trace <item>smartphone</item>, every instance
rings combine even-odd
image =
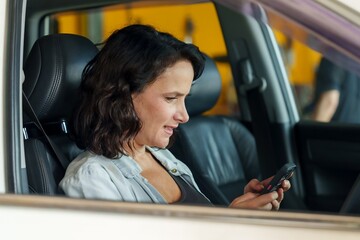
[[[279,170],[267,186],[262,190],[261,194],[265,194],[270,192],[275,191],[280,187],[282,182],[285,180],[289,179],[292,175],[296,168],[296,165],[292,163],[287,163]]]

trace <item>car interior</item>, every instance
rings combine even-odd
[[[201,114],[213,107],[220,95],[221,87],[221,78],[215,63],[211,58],[207,57],[204,71],[200,78],[196,80],[191,89],[190,95],[186,100],[186,107],[191,120],[185,124],[180,125],[173,144],[169,149],[178,159],[182,159],[192,171],[203,193],[215,204],[226,206],[230,204],[232,200],[241,195],[246,184],[253,178],[261,179],[259,166],[257,157],[255,139],[246,127],[237,118],[221,115],[217,115],[205,116]]]
[[[22,91],[11,90],[11,106],[23,106],[23,111],[14,112],[9,118],[8,122],[14,122],[8,130],[12,133],[14,145],[24,148],[24,156],[14,151],[8,165],[13,175],[9,176],[9,191],[18,194],[56,195],[65,197],[58,187],[67,166],[81,151],[71,138],[71,113],[77,101],[77,88],[81,81],[82,70],[98,51],[103,39],[96,39],[100,33],[93,29],[79,30],[85,18],[87,26],[97,26],[99,14],[105,19],[112,17],[108,28],[118,28],[128,24],[138,22],[155,25],[169,31],[191,32],[194,28],[205,36],[191,34],[194,44],[199,38],[199,46],[206,57],[206,65],[203,75],[194,82],[186,104],[190,118],[189,122],[179,126],[174,143],[169,147],[174,155],[189,166],[201,190],[215,205],[226,206],[237,196],[241,194],[246,183],[253,178],[264,179],[273,175],[286,163],[296,163],[297,169],[291,180],[292,188],[287,194],[281,209],[285,211],[318,212],[355,215],[360,213],[360,155],[360,125],[344,123],[324,123],[302,118],[294,92],[294,88],[289,81],[276,37],[274,32],[292,27],[306,34],[302,41],[322,54],[337,59],[345,59],[358,65],[360,61],[345,49],[334,48],[334,43],[294,20],[285,26],[291,17],[270,4],[254,4],[249,1],[138,1],[104,0],[40,1],[28,0],[18,12],[26,12],[23,39],[18,36],[21,29],[15,29],[12,36],[21,47],[13,50],[23,56],[23,63],[17,63],[13,66],[24,66],[24,82],[14,82],[11,89],[22,89],[25,97],[20,102]],[[183,15],[177,16],[185,25],[168,26],[162,18],[157,21],[156,17],[177,8]],[[208,16],[204,24],[192,25],[188,22],[189,16],[204,18],[201,11]],[[68,18],[78,24],[78,30],[62,30],[70,27]],[[225,108],[222,104],[226,99],[237,106]],[[273,23],[274,15],[283,21],[282,26]],[[139,18],[147,13],[150,18]],[[22,77],[14,75],[14,80]]]
[[[68,133],[69,129],[68,123],[70,119],[72,110],[76,103],[77,93],[77,89],[80,84],[82,71],[87,63],[95,56],[98,51],[97,47],[88,39],[79,35],[63,34],[55,34],[41,37],[36,41],[27,58],[24,65],[25,80],[23,86],[24,93],[30,104],[36,116],[39,120],[49,138],[52,143],[46,140],[45,136],[39,128],[36,121],[30,111],[24,113],[24,131],[27,137],[24,142],[29,189],[30,193],[54,195],[59,193],[58,184],[63,177],[67,166],[81,151],[70,138]],[[63,153],[64,164],[58,159],[57,152]],[[58,146],[59,150],[54,151],[53,146]]]

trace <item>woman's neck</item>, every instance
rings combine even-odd
[[[145,145],[140,145],[133,142],[131,146],[126,146],[124,149],[127,154],[128,155],[132,158],[139,163],[143,161],[141,160],[145,160],[149,158],[149,154],[151,156],[150,152],[147,150]]]

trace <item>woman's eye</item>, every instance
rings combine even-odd
[[[175,97],[166,97],[167,102],[168,101],[172,101],[178,99]]]

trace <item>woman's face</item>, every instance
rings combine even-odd
[[[185,107],[185,98],[188,94],[190,90],[194,75],[193,67],[189,61],[182,60],[177,62],[172,66],[168,68],[150,85],[145,88],[143,92],[133,95],[132,97],[135,110],[142,123],[142,128],[135,138],[135,146],[143,146],[145,145],[153,147],[165,148],[168,144],[171,136],[180,123],[184,123],[188,121],[189,117]]]

